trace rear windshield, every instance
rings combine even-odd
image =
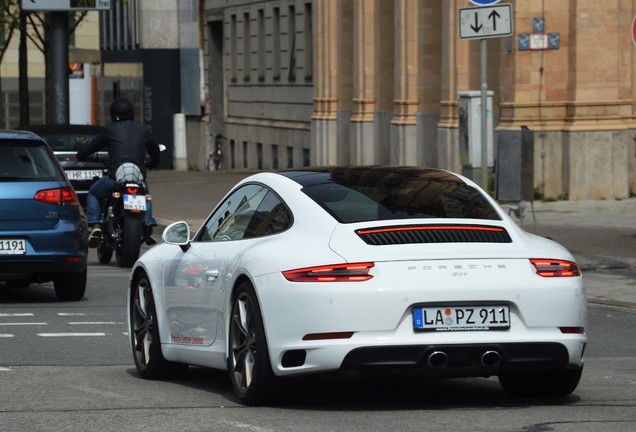
[[[55,160],[42,142],[29,142],[26,141],[13,144],[0,143],[0,182],[5,181],[60,181],[64,180],[64,175]]]
[[[322,183],[304,187],[302,191],[311,198],[341,223],[349,223],[398,219],[425,218],[462,218],[496,220],[501,219],[496,211],[478,190],[466,184],[451,174],[447,176],[443,173],[436,176],[432,175],[417,177],[412,176],[392,175],[388,178],[379,179],[376,177],[369,179],[358,177],[350,179],[343,177],[334,182]]]
[[[79,151],[84,145],[88,144],[91,140],[97,136],[97,133],[92,134],[86,133],[81,134],[47,133],[37,132],[44,139],[54,151]]]

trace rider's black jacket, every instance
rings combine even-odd
[[[131,162],[139,166],[145,176],[145,166],[153,168],[158,166],[160,161],[160,151],[158,143],[148,128],[131,120],[124,120],[110,124],[97,136],[87,145],[80,150],[77,155],[78,159],[82,161],[87,159],[88,155],[107,148],[109,157],[107,168],[108,166],[109,177],[114,178],[117,168],[124,163]],[[146,152],[150,157],[150,163],[146,165]]]

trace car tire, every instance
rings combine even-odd
[[[28,279],[17,279],[13,280],[7,280],[6,282],[9,288],[24,288],[28,287],[31,283],[32,282]]]
[[[583,365],[579,368],[571,370],[560,370],[526,374],[503,374],[499,376],[500,383],[504,390],[510,395],[516,397],[565,397],[572,393],[578,385],[583,372]]]
[[[116,252],[117,264],[121,267],[132,267],[133,265],[139,257],[141,244],[142,244],[144,235],[143,228],[143,220],[139,217],[132,217],[129,215],[124,215],[122,218],[122,232],[121,244]]]
[[[243,281],[238,287],[233,298],[229,326],[229,349],[228,368],[230,377],[235,393],[242,403],[249,405],[260,405],[273,401],[276,378],[272,371],[262,317],[256,295],[252,284],[248,281]]]
[[[59,300],[64,301],[80,301],[84,296],[86,288],[87,276],[87,271],[85,268],[84,271],[59,275],[53,280],[55,292]]]
[[[106,242],[102,239],[99,243],[97,247],[97,252],[98,260],[100,264],[106,264],[110,263],[113,254],[113,250],[111,246]]]
[[[179,378],[188,369],[189,365],[167,361],[162,354],[159,330],[159,325],[156,315],[156,308],[150,283],[146,274],[142,272],[133,279],[130,306],[130,328],[129,328],[132,352],[136,368],[140,376],[146,379],[156,379]]]

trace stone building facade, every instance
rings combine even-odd
[[[314,164],[407,164],[428,165],[459,171],[463,170],[459,136],[458,94],[463,91],[480,90],[480,41],[458,38],[459,9],[474,6],[467,0],[322,0],[235,1],[206,0],[204,10],[206,53],[210,54],[210,34],[218,50],[215,62],[207,61],[207,84],[220,87],[208,103],[208,112],[219,115],[214,126],[228,141],[234,168],[281,168]],[[534,132],[533,159],[533,182],[538,196],[564,199],[620,199],[636,193],[634,94],[636,87],[636,66],[631,31],[636,1],[624,0],[562,2],[535,0],[512,1],[514,35],[487,40],[487,89],[493,92],[493,118],[496,136],[499,131],[527,128]],[[533,38],[534,46],[527,48],[527,37]],[[214,73],[210,65],[222,61]]]
[[[459,95],[481,90],[481,41],[459,39],[459,11],[474,4],[464,0],[112,0],[113,10],[91,17],[82,28],[70,61],[91,62],[99,72],[101,122],[115,88],[136,100],[141,118],[153,127],[170,150],[162,155],[164,168],[172,165],[173,114],[186,114],[188,168],[204,170],[208,154],[218,140],[225,149],[225,169],[276,169],[329,164],[415,164],[466,172]],[[507,0],[512,8],[512,36],[487,39],[487,89],[491,93],[495,151],[505,150],[511,144],[498,139],[506,132],[529,129],[533,136],[529,177],[537,197],[560,199],[619,199],[636,194],[636,151],[634,140],[636,125],[636,48],[631,36],[636,0],[573,1]],[[4,127],[14,126],[17,105],[16,51],[14,42],[1,64]],[[41,64],[30,54],[29,68],[33,121],[37,121],[43,111]]]

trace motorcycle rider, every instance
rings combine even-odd
[[[146,190],[148,194],[148,187],[146,179],[146,154],[150,155],[150,163],[148,167],[153,168],[159,166],[160,156],[160,151],[158,143],[148,128],[141,124],[134,121],[134,111],[132,103],[127,98],[118,98],[110,104],[110,115],[112,122],[97,136],[77,153],[78,160],[85,161],[89,155],[105,148],[108,150],[108,175],[102,177],[90,187],[87,197],[86,217],[91,228],[89,239],[89,247],[94,248],[99,244],[101,233],[100,227],[102,206],[103,201],[112,194],[116,186],[115,173],[121,165],[128,162],[133,163],[142,170]],[[146,227],[146,243],[150,245],[157,243],[152,237],[152,227],[157,225],[152,215],[152,202],[148,201],[144,219]]]

